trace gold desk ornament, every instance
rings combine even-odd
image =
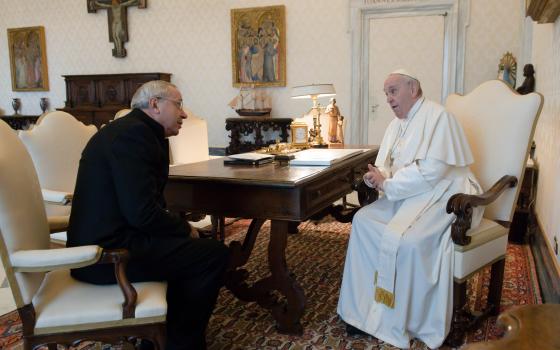
[[[309,148],[308,133],[308,126],[306,123],[299,121],[295,121],[290,124],[291,136],[291,146],[299,148]]]

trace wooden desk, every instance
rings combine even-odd
[[[276,142],[276,140],[265,140],[261,132],[270,130],[275,131],[280,131],[281,142],[288,142],[288,128],[293,119],[289,118],[254,117],[239,117],[237,118],[226,118],[226,130],[230,132],[230,141],[229,145],[226,149],[226,155],[248,152],[267,146]],[[247,141],[241,142],[241,134],[247,136],[254,133],[254,142]]]
[[[285,164],[269,163],[258,167],[246,166],[225,166],[222,159],[215,159],[203,162],[188,164],[171,168],[169,180],[165,192],[169,210],[206,213],[219,216],[253,218],[253,220],[242,244],[238,242],[232,242],[229,247],[232,255],[226,285],[239,299],[246,301],[255,301],[263,307],[270,309],[280,332],[301,335],[303,331],[300,321],[304,311],[306,300],[304,292],[287,266],[285,255],[287,245],[288,223],[295,221],[303,221],[354,190],[352,186],[355,181],[360,180],[367,169],[367,162],[373,163],[377,154],[377,147],[328,167],[291,167]],[[271,219],[271,236],[269,241],[268,256],[270,275],[251,285],[247,283],[248,272],[242,269],[250,257],[259,229],[267,219]],[[286,302],[279,303],[272,295],[273,289],[285,296]]]

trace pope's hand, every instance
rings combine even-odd
[[[385,178],[379,169],[374,166],[370,164],[368,164],[368,172],[364,175],[363,179],[369,186],[374,188],[378,190],[383,190],[383,186],[385,179]]]

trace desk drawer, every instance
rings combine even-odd
[[[328,179],[319,183],[309,186],[305,189],[303,197],[304,203],[303,207],[308,209],[311,213],[322,209],[352,191],[352,185],[354,178],[354,173],[353,169],[346,169],[348,170],[341,171],[333,175],[330,175]]]

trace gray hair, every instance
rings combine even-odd
[[[137,89],[133,96],[131,100],[131,108],[135,108],[144,109],[149,107],[149,103],[150,99],[158,97],[168,97],[172,94],[172,89],[178,89],[175,85],[163,80],[153,80],[145,83]]]

